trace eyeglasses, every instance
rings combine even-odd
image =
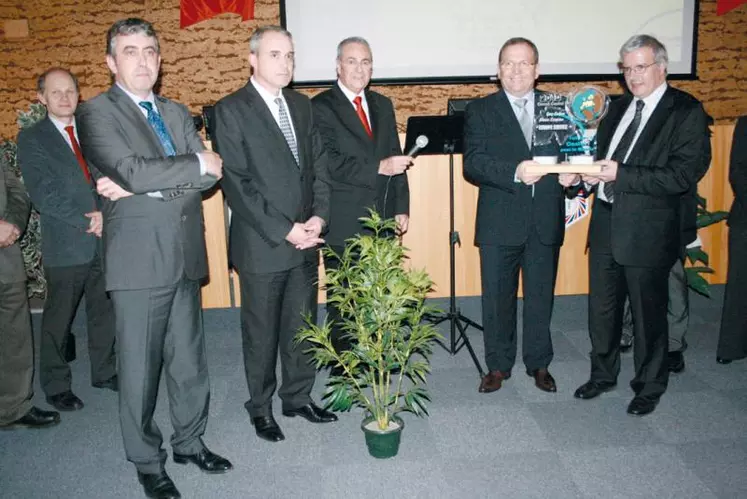
[[[619,66],[619,71],[625,75],[635,74],[639,75],[643,73],[650,67],[656,64],[658,64],[655,62],[645,65],[638,65],[631,67]]]
[[[511,61],[505,61],[500,63],[500,68],[505,71],[512,71],[517,68],[521,72],[529,71],[528,70],[536,65],[536,63],[531,63],[527,61],[521,61],[517,62]]]

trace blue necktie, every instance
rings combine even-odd
[[[161,116],[154,108],[152,102],[143,101],[138,104],[147,111],[147,120],[157,135],[162,145],[165,152],[168,156],[176,156],[176,151],[173,142],[169,134],[165,124]]]

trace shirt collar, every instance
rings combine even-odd
[[[343,93],[350,102],[353,103],[353,100],[357,97],[361,97],[362,102],[366,102],[365,93],[365,89],[360,92],[356,94],[349,89],[338,79],[337,84]]]
[[[507,92],[505,92],[507,97],[512,105],[518,100],[521,99],[526,99],[528,104],[529,103],[533,103],[534,101],[534,89],[532,89],[526,94],[522,96],[517,97]]]
[[[116,84],[140,109],[139,102],[150,102],[154,109],[158,110],[155,101],[155,94],[151,91],[147,98],[142,98],[133,94],[126,89],[117,81]],[[147,111],[143,109],[144,112]]]
[[[72,121],[69,125],[48,114],[48,118],[61,133],[67,134],[64,127],[71,125],[74,127],[74,131],[77,131],[77,128],[74,116]]]
[[[250,79],[251,84],[252,84],[259,94],[261,98],[265,101],[268,106],[272,105],[277,106],[275,99],[279,97],[285,104],[286,100],[283,95],[282,88],[277,95],[274,95],[260,84],[253,76]]]
[[[666,91],[668,86],[665,80],[659,87],[657,87],[648,97],[641,99],[644,103],[644,110],[652,112],[658,104],[661,99]],[[633,102],[639,99],[635,98]]]

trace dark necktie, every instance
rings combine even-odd
[[[157,135],[167,156],[176,156],[176,151],[173,142],[169,134],[165,124],[161,116],[154,108],[152,103],[147,101],[142,101],[138,104],[147,111],[147,120]]]
[[[362,106],[362,99],[360,96],[356,96],[353,100],[356,110],[356,112],[369,138],[372,138],[372,131],[370,127],[366,113]]]
[[[71,141],[72,147],[78,162],[87,182],[90,184],[91,182],[91,176],[88,167],[74,133],[74,127],[71,125],[63,127],[68,134]]]
[[[618,169],[626,157],[632,144],[641,122],[642,116],[642,112],[645,102],[640,99],[636,101],[636,108],[634,118],[624,133],[610,159],[618,162]],[[604,183],[604,193],[609,202],[614,202],[614,181]]]
[[[279,112],[279,126],[292,153],[297,165],[300,165],[297,144],[295,137],[294,137],[291,125],[283,99],[279,98],[275,98],[275,102],[278,106]]]

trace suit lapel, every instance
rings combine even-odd
[[[174,133],[182,127],[182,118],[176,107],[168,100],[160,96],[155,97],[156,106],[165,124],[176,150],[177,154],[187,150],[186,138],[183,133]]]
[[[250,81],[244,86],[246,99],[245,101],[250,109],[247,116],[259,121],[260,126],[251,128],[252,134],[257,133],[264,134],[270,143],[275,143],[276,147],[272,149],[284,155],[284,159],[283,163],[291,165],[295,164],[295,160],[284,136],[279,126],[264,100],[259,94]],[[294,132],[297,130],[298,126],[295,115],[297,114],[288,99],[286,99],[293,122]],[[299,157],[303,163],[301,156],[301,147],[298,133],[295,133],[296,137],[297,145],[299,148]],[[292,170],[299,171],[299,168],[292,168]]]
[[[495,116],[501,119],[506,130],[506,135],[511,142],[524,144],[526,150],[530,152],[525,138],[510,102],[505,92],[502,90],[496,94],[496,99],[494,100],[496,108]]]
[[[604,126],[600,126],[597,138],[597,158],[604,158],[607,156],[610,143],[622,117],[630,104],[632,100],[632,95],[626,94],[611,106],[608,116],[603,120]]]
[[[120,110],[125,120],[129,121],[129,128],[140,131],[147,130],[145,133],[138,133],[138,137],[146,141],[149,146],[148,151],[143,151],[145,156],[154,156],[156,155],[165,156],[165,152],[161,143],[158,137],[140,108],[136,103],[115,84],[109,90],[108,95],[115,105]],[[123,128],[127,129],[128,125]]]
[[[672,98],[671,87],[668,87],[640,133],[628,157],[628,162],[634,163],[637,158],[641,158],[643,154],[655,141],[655,135],[663,129],[664,122],[670,117],[674,103]]]
[[[336,83],[333,88],[334,104],[334,109],[342,124],[346,127],[365,144],[371,144],[372,142],[366,132],[360,119],[357,114],[353,105]],[[374,121],[374,114],[372,110],[372,99],[368,98],[370,94],[366,93],[366,97],[370,113],[369,120],[375,135],[378,126]]]
[[[378,132],[383,129],[379,125],[379,121],[380,113],[376,99],[372,98],[369,92],[366,89],[366,100],[369,110],[369,116],[368,116],[372,131],[372,136],[370,139],[365,131],[365,130],[361,121],[358,117],[357,113],[354,113],[359,123],[359,128],[362,132],[364,138],[370,143],[374,143],[378,137]]]
[[[58,157],[63,158],[65,163],[75,167],[74,171],[79,171],[80,169],[77,159],[73,150],[57,128],[47,116],[41,124],[40,130],[42,139],[46,146],[52,149],[53,156],[59,155]]]

